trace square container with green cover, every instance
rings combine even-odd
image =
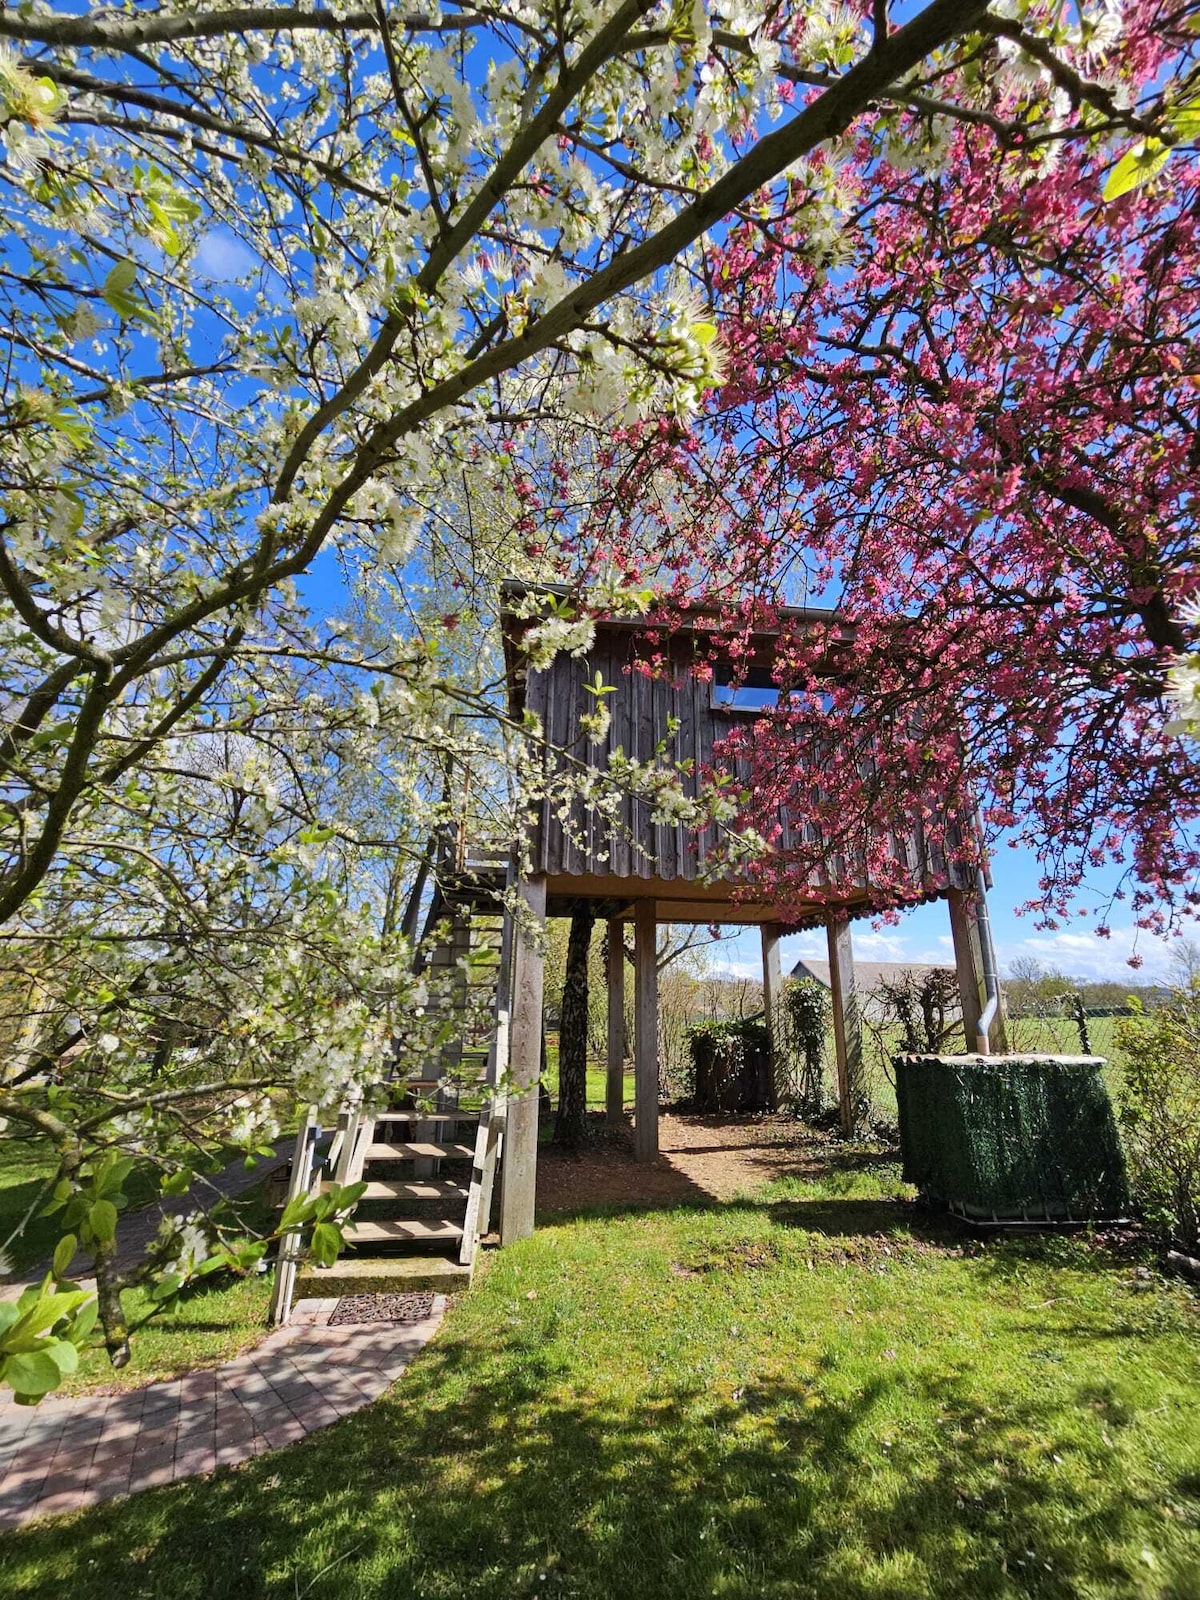
[[[1033,1055],[1002,1057],[905,1055],[896,1059],[897,1093],[904,1177],[930,1198],[941,1201],[966,1218],[998,1222],[1100,1220],[1121,1217],[1129,1207],[1125,1167],[1100,1058]]]

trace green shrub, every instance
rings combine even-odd
[[[1132,1190],[1147,1222],[1161,1232],[1165,1240],[1193,1253],[1200,1249],[1200,980],[1194,980],[1190,989],[1178,993],[1171,1003],[1147,1014],[1134,999],[1134,1014],[1117,1025],[1117,1042],[1123,1057],[1124,1083],[1118,1098],[1119,1119],[1126,1143]]]
[[[831,1001],[829,991],[814,978],[788,979],[783,988],[783,1006],[786,1017],[790,1048],[787,1052],[793,1067],[795,1081],[791,1086],[792,1098],[803,1115],[814,1115],[822,1109],[824,1098],[824,1057],[826,1033],[831,1024]]]
[[[694,1100],[697,1110],[704,1112],[755,1110],[773,1107],[774,1097],[771,1084],[769,1032],[761,1018],[712,1021],[694,1025],[688,1029],[689,1046],[694,1072]]]

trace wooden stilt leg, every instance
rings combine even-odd
[[[501,1206],[501,1244],[508,1244],[533,1233],[536,1184],[544,956],[527,930],[517,926],[515,938],[510,1047],[510,1075],[512,1090],[508,1102],[504,1142]],[[546,901],[546,877],[539,875],[523,882],[519,892],[530,914],[544,920]]]
[[[625,975],[624,932],[623,924],[617,918],[608,922],[607,989],[607,1051],[606,1120],[611,1125],[619,1125],[623,1120],[625,1053],[624,980]]]

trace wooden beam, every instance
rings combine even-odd
[[[532,1235],[534,1225],[541,1060],[544,958],[531,932],[518,923],[515,930],[509,1065],[512,1088],[508,1101],[503,1142],[501,1213],[501,1245]],[[521,882],[518,893],[529,913],[544,924],[546,897],[546,876],[537,875]]]
[[[658,1153],[658,1015],[656,938],[657,926],[654,902],[646,900],[636,903],[634,916],[635,938],[635,1159],[640,1162],[653,1161]]]
[[[840,1122],[843,1134],[849,1138],[858,1131],[866,1105],[861,1022],[854,981],[852,940],[849,920],[830,911],[827,918],[827,926]]]
[[[976,913],[961,890],[951,890],[948,896],[951,928],[958,985],[963,1014],[965,1048],[969,1054],[978,1050],[978,1025],[986,999],[980,937]],[[1004,1054],[1007,1050],[1005,1021],[1002,1003],[989,1029],[989,1043],[992,1054]]]
[[[761,927],[764,1012],[769,1042],[769,1065],[770,1077],[768,1096],[772,1110],[776,1107],[778,1088],[784,1073],[783,1049],[786,1036],[782,1008],[782,979],[779,947],[781,930],[778,923],[763,923]]]
[[[624,926],[620,919],[609,919],[607,933],[607,1050],[606,1121],[611,1125],[621,1125],[624,1116],[625,1024],[624,1002],[625,984]]]
[[[977,1050],[978,1025],[984,1001],[978,933],[961,889],[952,889],[948,895],[950,923],[963,1022],[966,1052],[973,1053]]]

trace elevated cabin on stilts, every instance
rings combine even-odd
[[[715,618],[699,610],[653,635],[659,670],[646,671],[651,633],[640,619],[599,619],[590,648],[535,668],[525,641],[538,616],[521,584],[509,584],[501,594],[509,711],[536,715],[542,736],[544,795],[528,817],[527,838],[482,850],[461,835],[443,841],[426,923],[450,928],[432,963],[460,982],[462,1026],[452,1044],[411,1079],[385,1075],[378,1106],[345,1108],[322,1171],[340,1183],[367,1182],[367,1191],[347,1231],[348,1251],[335,1269],[302,1271],[301,1292],[322,1294],[446,1286],[469,1273],[480,1240],[491,1228],[494,1179],[500,1177],[500,1240],[503,1245],[533,1232],[542,1050],[543,960],[527,919],[503,913],[505,891],[518,895],[533,919],[569,915],[585,904],[608,923],[608,1116],[619,1121],[623,1115],[626,929],[632,923],[636,1157],[649,1162],[657,1156],[659,1095],[656,937],[659,924],[748,924],[761,929],[765,1014],[772,1034],[781,990],[779,942],[784,933],[824,926],[828,937],[838,1090],[843,1125],[849,1132],[857,1119],[863,1082],[861,1023],[854,987],[851,921],[889,908],[888,894],[862,881],[831,902],[828,885],[814,884],[811,902],[755,899],[735,873],[723,876],[712,832],[699,833],[649,801],[625,794],[606,807],[586,804],[563,780],[568,772],[608,774],[613,754],[683,772],[692,798],[733,718],[758,713],[770,697],[777,634],[757,634],[743,692],[730,688],[732,672],[712,671]],[[901,853],[911,882],[906,901],[945,899],[948,903],[968,1051],[979,1041],[1004,1050],[982,887],[966,883],[920,833],[889,844]],[[292,1195],[310,1192],[323,1181],[311,1119],[300,1131],[292,1175]],[[285,1249],[277,1279],[275,1317],[288,1316],[297,1268]],[[789,623],[834,621],[828,611],[791,610]],[[602,739],[588,726],[601,698],[609,718]],[[423,878],[410,906],[414,931]]]
[[[750,896],[737,876],[713,875],[715,836],[655,817],[650,801],[626,796],[611,814],[576,799],[564,804],[565,788],[554,781],[571,770],[606,773],[613,753],[683,771],[692,797],[735,717],[760,715],[772,694],[775,634],[757,634],[749,672],[711,670],[715,617],[700,610],[654,634],[659,666],[648,672],[647,624],[637,618],[599,619],[591,647],[578,656],[560,652],[546,667],[533,668],[523,641],[536,620],[525,616],[524,588],[507,585],[503,615],[510,710],[537,716],[543,732],[547,794],[532,816],[521,896],[536,917],[568,915],[585,902],[608,921],[608,1114],[619,1121],[623,1103],[625,925],[633,924],[635,1147],[638,1160],[651,1161],[658,1153],[658,1100],[656,934],[659,924],[755,924],[761,929],[765,1017],[774,1034],[781,986],[779,940],[784,934],[822,926],[827,931],[840,1113],[847,1132],[856,1120],[863,1082],[861,1024],[854,988],[851,921],[889,908],[893,901],[863,881],[835,902],[815,884],[812,903],[780,905]],[[520,1089],[535,1084],[540,1072],[542,961],[530,938],[516,932],[510,1072],[516,1095],[510,1102],[506,1129],[501,1220],[501,1243],[533,1231],[538,1096]],[[890,844],[901,853],[916,892],[905,901],[947,899],[968,1051],[975,1048],[982,1018],[991,1050],[1003,1050],[1002,1015],[989,1004],[985,968],[990,956],[983,883],[969,882],[918,833]],[[586,720],[596,711],[598,680],[609,719],[603,739],[590,738]],[[792,608],[782,614],[791,623],[830,622],[830,611]],[[789,818],[781,816],[782,846],[790,846]]]

